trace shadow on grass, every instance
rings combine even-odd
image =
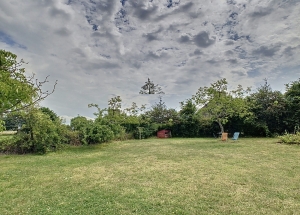
[[[103,143],[101,144],[84,145],[78,146],[71,146],[67,145],[61,152],[74,153],[81,153],[79,154],[85,153],[96,152],[100,150],[100,149],[102,150],[106,149],[109,144],[110,143]]]

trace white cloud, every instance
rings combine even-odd
[[[190,97],[201,86],[207,85],[223,77],[227,78],[230,84],[256,87],[261,84],[263,78],[268,78],[275,89],[284,89],[284,84],[299,78],[300,28],[299,12],[300,3],[296,1],[280,1],[254,0],[250,2],[245,0],[219,1],[201,1],[201,3],[177,1],[154,1],[84,0],[66,0],[20,1],[9,0],[0,2],[0,47],[14,53],[28,61],[27,72],[35,72],[38,78],[43,78],[49,75],[52,83],[57,79],[58,83],[55,93],[42,103],[62,116],[72,117],[78,114],[92,117],[93,110],[87,108],[88,103],[98,103],[102,108],[113,95],[121,95],[125,106],[135,102],[142,104],[158,101],[156,97],[138,95],[140,88],[148,78],[161,85],[167,94],[164,98],[168,107],[179,107],[178,103]]]

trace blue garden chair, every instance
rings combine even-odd
[[[239,136],[240,132],[235,132],[232,138],[232,140],[237,140]]]

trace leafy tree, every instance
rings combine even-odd
[[[18,111],[14,112],[8,113],[4,115],[3,120],[5,123],[5,130],[17,130],[21,128],[23,124],[25,124],[24,116],[23,115],[20,111]]]
[[[78,116],[73,118],[72,118],[70,122],[71,129],[76,131],[80,131],[84,129],[87,125],[91,124],[92,121],[87,119],[86,117],[82,116]]]
[[[88,120],[86,117],[82,116],[79,116],[72,118],[70,122],[70,126],[72,130],[72,131],[76,132],[80,142],[83,142],[86,134],[86,130],[88,126],[89,126],[93,123],[92,120]]]
[[[146,84],[141,87],[142,88],[139,93],[140,94],[164,94],[164,93],[161,88],[160,86],[156,85],[148,78],[148,81],[144,83]]]
[[[4,50],[0,50],[0,116],[3,116],[3,114],[13,111],[17,111],[33,105],[44,99],[48,96],[53,93],[56,85],[56,82],[51,92],[47,91],[43,92],[42,87],[47,81],[48,75],[43,81],[39,81],[34,78],[34,73],[32,76],[26,77],[25,70],[22,66],[24,62],[23,60],[17,62],[17,56],[10,52]]]
[[[41,107],[40,110],[45,114],[49,116],[52,121],[55,121],[60,120],[60,119],[56,113],[52,110],[47,107]]]
[[[300,79],[298,80],[293,82],[289,84],[286,84],[286,92],[284,96],[285,96],[287,103],[287,119],[288,127],[290,131],[295,130],[296,127],[300,128]]]
[[[265,78],[265,83],[257,89],[257,92],[251,94],[248,98],[252,105],[251,110],[255,116],[253,123],[260,131],[260,135],[264,135],[269,136],[276,133],[280,133],[284,132],[284,121],[286,113],[286,103],[285,99],[283,95],[280,91],[273,91]]]
[[[89,104],[89,107],[96,107],[99,113],[95,113],[96,118],[94,124],[107,126],[113,133],[113,138],[118,139],[124,139],[125,133],[125,129],[122,125],[126,120],[126,115],[121,109],[121,100],[120,96],[119,96],[111,98],[108,102],[108,108],[102,109],[96,104]]]
[[[18,133],[13,138],[8,140],[10,142],[0,150],[7,151],[19,153],[39,153],[43,154],[47,152],[59,149],[66,141],[64,137],[63,126],[59,121],[53,122],[48,115],[46,115],[37,108],[33,107],[28,107],[19,113],[25,121],[22,127]]]
[[[126,132],[131,133],[136,131],[141,124],[142,122],[142,116],[146,108],[146,105],[141,105],[140,107],[134,102],[133,101],[131,107],[125,109],[124,112],[124,122],[123,120],[122,125],[126,130]]]
[[[196,113],[197,109],[196,105],[195,105],[191,99],[189,99],[184,102],[180,102],[181,108],[180,112],[179,113],[181,117],[181,118],[188,119],[192,118]]]
[[[221,132],[224,132],[224,126],[228,121],[229,118],[235,115],[240,115],[238,116],[245,117],[251,115],[251,113],[245,99],[244,100],[244,95],[250,91],[250,89],[244,90],[240,84],[236,90],[228,91],[227,87],[228,81],[224,78],[214,83],[209,87],[200,87],[196,93],[192,98],[199,107],[200,105],[199,114],[206,118],[210,120],[218,123]]]
[[[144,104],[140,106],[142,107],[138,107],[138,105],[134,102],[133,101],[131,107],[125,109],[126,114],[132,116],[137,116],[141,113],[146,109],[146,105]]]
[[[115,115],[116,112],[120,113],[121,108],[121,104],[122,100],[120,96],[118,96],[111,98],[108,102],[108,113],[114,115]]]
[[[184,102],[180,102],[181,108],[179,112],[180,120],[174,123],[173,127],[172,128],[172,133],[174,136],[189,137],[197,137],[199,133],[200,126],[199,121],[197,115],[196,117],[197,108],[192,99],[188,99]]]
[[[157,103],[150,108],[152,109],[146,112],[145,111],[144,117],[149,119],[151,123],[165,124],[173,121],[178,119],[178,114],[176,110],[174,109],[168,109],[164,102],[162,101],[162,97],[160,97],[159,103]]]

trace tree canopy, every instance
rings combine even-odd
[[[253,122],[260,131],[265,133],[268,137],[271,133],[279,133],[284,132],[284,120],[286,112],[286,102],[283,94],[279,91],[273,91],[271,87],[265,78],[265,83],[256,90],[256,92],[252,93],[248,98],[251,104],[251,111],[255,117],[255,119]]]
[[[29,106],[37,103],[53,93],[56,85],[56,81],[51,93],[50,91],[43,92],[42,87],[47,81],[48,83],[47,77],[42,81],[35,80],[34,74],[28,77],[27,77],[25,73],[25,69],[21,67],[25,63],[23,60],[17,61],[17,56],[10,52],[4,50],[0,50],[0,115],[13,111],[19,110]]]
[[[209,87],[200,87],[196,93],[192,98],[198,106],[200,106],[199,112],[205,117],[210,119],[218,123],[221,132],[224,132],[224,128],[223,125],[227,122],[229,118],[235,115],[242,117],[244,117],[251,114],[248,106],[243,97],[250,89],[244,90],[240,84],[236,90],[228,91],[228,86],[227,88],[228,83],[225,78],[214,83]]]
[[[288,109],[287,118],[288,127],[291,129],[292,129],[295,127],[300,127],[300,79],[296,80],[298,81],[293,81],[292,83],[286,84],[286,91],[285,96],[287,104]]]
[[[156,85],[148,78],[147,82],[144,83],[146,84],[142,86],[140,91],[139,94],[164,94],[164,93],[159,85]]]

